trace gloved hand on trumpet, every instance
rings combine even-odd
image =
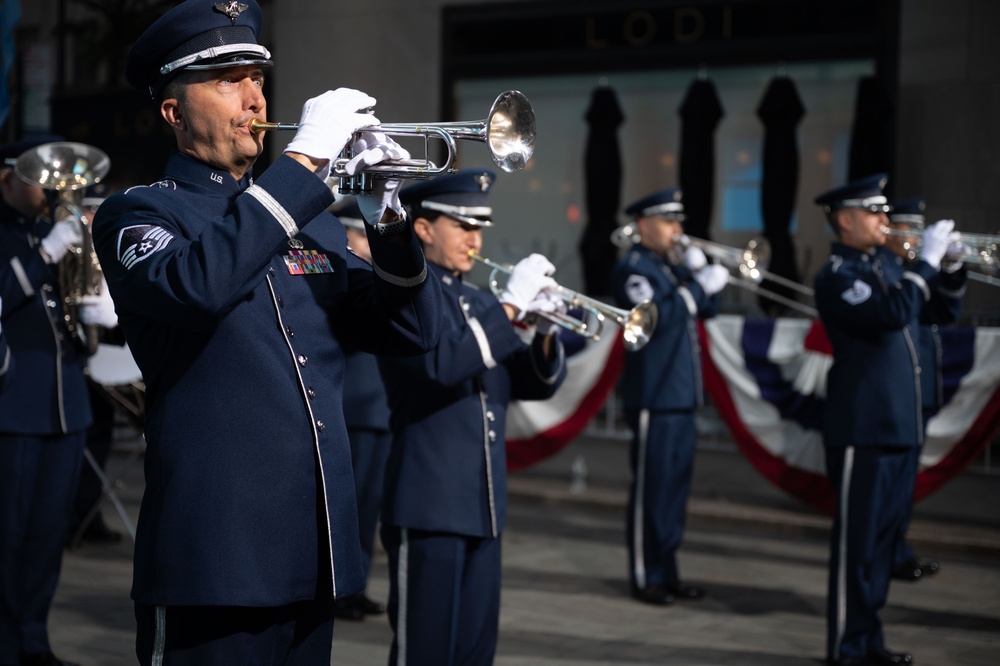
[[[957,232],[954,232],[954,220],[941,220],[929,226],[924,232],[920,255],[920,259],[928,263],[936,270],[940,269],[942,260],[951,244],[958,239]]]
[[[389,160],[408,160],[411,154],[385,133],[376,131],[365,131],[353,144],[354,157],[344,166],[345,170],[352,176],[357,174],[367,167]],[[387,209],[392,211],[398,216],[403,216],[403,208],[399,198],[399,190],[402,180],[379,178],[374,180],[371,194],[360,194],[356,197],[361,213],[367,223],[374,225],[380,222]]]
[[[557,294],[543,288],[528,305],[522,313],[524,319],[536,324],[536,332],[541,335],[548,335],[558,330],[559,326],[553,318],[567,314],[568,308],[566,300]]]
[[[375,106],[376,99],[360,91],[346,88],[326,92],[305,102],[295,136],[285,149],[285,153],[297,153],[325,163],[315,171],[323,182],[329,176],[332,163],[352,140],[355,133],[364,128],[379,124],[379,119],[365,111]]]
[[[554,265],[543,255],[535,253],[519,261],[512,269],[504,291],[500,294],[499,299],[502,304],[508,305],[515,309],[518,321],[523,318],[529,306],[543,289],[555,290],[558,286],[557,282],[551,277],[555,271]]]

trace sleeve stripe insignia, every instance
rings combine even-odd
[[[163,249],[175,238],[171,233],[160,227],[151,225],[135,225],[123,229],[119,232],[117,244],[117,255],[119,262],[129,271],[134,265],[150,256],[154,253]]]

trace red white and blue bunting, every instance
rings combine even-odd
[[[757,319],[724,315],[703,322],[701,329],[706,392],[739,448],[755,469],[778,487],[806,503],[828,512],[834,497],[825,477],[821,425],[826,393],[826,376],[832,361],[830,345],[820,322],[793,318]],[[942,328],[943,406],[930,420],[915,492],[915,501],[928,496],[966,468],[982,451],[1000,428],[1000,328]],[[507,436],[508,467],[511,471],[525,468],[555,454],[581,433],[608,398],[618,380],[625,354],[619,336],[609,335],[597,342],[570,344],[567,381],[550,401],[513,403],[508,413]]]

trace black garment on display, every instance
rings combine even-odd
[[[885,173],[889,175],[885,194],[891,199],[891,191],[893,184],[895,117],[895,108],[885,83],[879,76],[869,76],[859,80],[855,109],[855,114],[850,143],[848,181],[854,181],[876,173]]]
[[[715,172],[715,130],[725,114],[713,83],[706,78],[697,78],[692,82],[678,112],[682,119],[679,182],[683,195],[685,214],[684,229],[689,235],[710,241],[709,228],[711,220]]]
[[[610,238],[617,225],[617,215],[621,191],[622,168],[618,142],[617,131],[624,118],[614,90],[608,87],[599,87],[593,91],[591,102],[585,117],[590,127],[585,148],[585,176],[587,221],[579,246],[583,267],[584,292],[588,294],[598,296],[611,294],[610,275],[617,258],[617,251]]]
[[[770,272],[796,282],[801,282],[796,262],[794,242],[789,230],[798,186],[800,164],[796,128],[806,111],[793,80],[782,76],[771,81],[757,109],[757,114],[765,128],[762,163],[761,202],[764,233],[772,249]],[[775,283],[765,280],[762,286],[789,298],[794,298],[792,290]],[[778,303],[762,295],[759,299],[762,308],[772,316],[778,314]]]

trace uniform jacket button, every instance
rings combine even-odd
[[[493,430],[489,430],[488,433],[489,438],[491,442],[496,440],[496,432]]]
[[[292,327],[286,327],[285,331],[289,338],[290,337],[294,337],[294,331],[290,328]]]
[[[317,420],[316,425],[318,431],[321,432],[325,429],[325,425],[323,421],[321,420]]]
[[[495,421],[495,415],[493,411],[489,410],[486,414],[488,420],[491,421]]]
[[[304,355],[299,355],[298,357],[298,361],[300,365],[300,366],[304,367],[306,366],[308,362],[308,358]]]
[[[307,394],[310,399],[314,399],[315,397],[315,392],[313,388],[309,387],[307,390]]]

